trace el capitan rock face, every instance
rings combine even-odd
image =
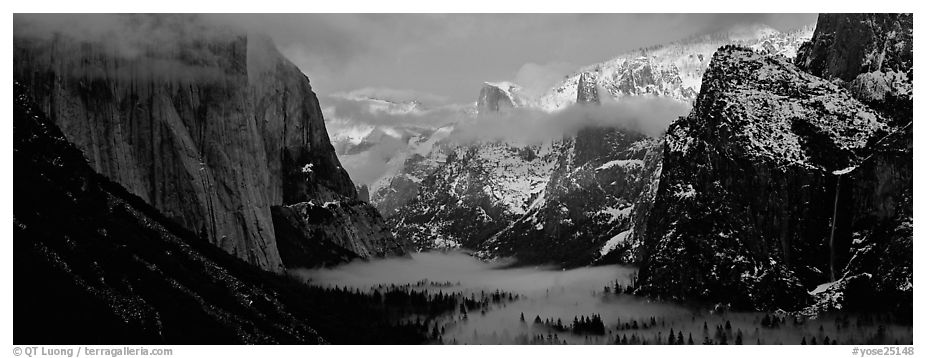
[[[667,131],[662,174],[649,220],[640,276],[640,292],[658,297],[678,300],[693,299],[731,304],[737,307],[769,309],[798,309],[811,302],[808,292],[819,284],[839,278],[855,251],[852,245],[853,228],[839,222],[851,222],[856,199],[847,198],[848,175],[857,165],[866,165],[874,151],[871,145],[893,133],[888,119],[851,96],[844,88],[805,72],[780,57],[760,55],[748,49],[728,45],[714,54],[692,114],[673,123]],[[829,230],[834,219],[837,223],[834,231]]]
[[[311,317],[292,305],[311,289],[291,283],[284,277],[261,271],[229,255],[165,218],[156,210],[119,185],[94,172],[81,153],[31,101],[19,85],[14,85],[14,110],[13,121],[16,206],[14,210],[14,279],[16,310],[14,339],[21,344],[70,343],[113,344],[131,342],[152,344],[175,343],[325,343],[324,339],[310,326]],[[73,329],[91,322],[93,329]]]
[[[182,32],[170,46],[141,46],[141,53],[131,57],[108,45],[70,39],[63,35],[51,39],[23,37],[14,39],[14,77],[23,83],[41,108],[83,152],[95,170],[119,183],[173,219],[231,253],[265,269],[279,271],[289,264],[281,260],[270,208],[313,200],[327,201],[354,200],[358,196],[354,185],[340,164],[329,141],[319,104],[306,76],[278,53],[270,39],[211,30],[205,39]]]
[[[79,148],[69,142],[55,124],[40,111],[22,86],[14,81],[13,114],[14,199],[13,220],[13,291],[16,308],[11,324],[15,327],[13,339],[17,344],[247,344],[345,344],[421,343],[426,333],[398,326],[389,318],[395,307],[368,304],[369,295],[312,286],[291,276],[265,271],[224,251],[185,228],[115,182],[94,171]],[[318,249],[311,254],[326,253]]]

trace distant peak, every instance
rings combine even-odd
[[[477,102],[477,112],[482,114],[501,111],[507,108],[524,106],[525,100],[521,93],[522,87],[514,83],[506,81],[500,82],[484,82]]]

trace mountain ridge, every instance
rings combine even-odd
[[[408,201],[416,191],[423,197],[409,201],[396,213],[397,201],[390,199],[388,221],[396,226],[396,234],[414,237],[420,249],[433,247],[421,241],[429,235],[439,235],[440,247],[461,245],[486,260],[518,254],[519,250],[538,252],[543,250],[528,248],[533,237],[537,243],[553,240],[560,243],[556,248],[546,247],[552,252],[566,252],[569,241],[582,247],[579,259],[557,254],[534,254],[524,263],[552,263],[573,266],[592,263],[631,262],[640,255],[636,253],[645,226],[642,222],[648,203],[636,201],[637,196],[653,192],[653,185],[646,184],[641,180],[657,180],[662,158],[655,152],[662,146],[635,134],[632,128],[589,128],[574,135],[550,139],[541,144],[508,143],[503,140],[456,144],[448,143],[440,149],[446,154],[450,148],[456,155],[442,158],[443,165],[422,167],[414,162],[407,163],[405,171],[414,172],[420,180],[422,173],[442,177],[435,182],[421,181],[390,192],[402,192],[401,197]],[[491,83],[485,84],[477,102],[481,116],[504,122],[507,113],[522,110],[559,111],[552,101],[570,106],[586,104],[595,107],[601,102],[619,100],[624,97],[668,98],[681,103],[693,103],[700,84],[686,87],[675,64],[670,61],[664,66],[648,57],[618,55],[615,59],[584,67],[539,98],[517,98],[517,84],[501,82],[515,91],[496,91],[509,105],[496,107],[485,105],[487,88],[494,88]],[[761,31],[746,42],[766,52],[795,53],[800,40],[811,36],[807,28],[784,33]],[[709,53],[730,36],[724,33],[719,40],[706,36],[699,37],[704,43],[660,46],[630,52],[639,55],[649,52],[656,56],[663,53],[700,63],[696,56],[684,52],[681,48],[697,48]],[[522,165],[539,169],[522,178],[530,182],[527,186],[517,185],[521,194],[513,195],[502,194],[517,181],[504,177],[529,173],[516,169]],[[452,172],[456,175],[489,175],[481,180],[463,180],[472,190],[449,190],[442,185],[460,182],[447,176]],[[466,227],[462,237],[452,231],[459,229],[448,222],[460,217],[471,218],[477,227]],[[619,145],[627,151],[596,149],[626,135],[637,139]],[[584,203],[566,204],[568,195],[576,195],[599,206],[578,210]],[[592,194],[587,187],[611,187],[622,194],[616,196],[605,193]],[[556,221],[569,216],[575,227],[560,230]],[[557,186],[567,185],[561,180],[580,180],[568,185],[577,192],[565,192]],[[545,206],[564,205],[566,217]],[[555,236],[565,235],[556,239],[544,239],[526,231]],[[371,201],[378,206],[381,198],[373,191]],[[502,171],[495,175],[485,168],[498,168]],[[577,229],[584,226],[598,228],[590,231]],[[441,189],[430,187],[427,183],[437,183]],[[534,153],[519,158],[519,152]],[[554,191],[560,199],[548,197]],[[490,222],[511,222],[501,226]],[[620,215],[607,217],[611,211]],[[520,242],[513,246],[505,241]],[[475,232],[480,239],[471,238]],[[554,171],[559,179],[552,179]],[[606,203],[597,198],[608,198]]]

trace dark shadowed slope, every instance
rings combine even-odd
[[[365,305],[364,295],[308,287],[290,278],[263,271],[227,253],[170,220],[119,185],[94,172],[76,147],[67,141],[57,127],[37,109],[19,85],[14,86],[14,343],[25,344],[255,343],[413,343],[422,341],[416,331],[388,325],[384,308]]]

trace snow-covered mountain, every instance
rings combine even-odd
[[[651,95],[669,97],[680,101],[689,103],[693,101],[700,89],[702,77],[709,64],[712,55],[721,45],[734,44],[750,47],[758,52],[793,58],[798,47],[812,36],[813,28],[807,27],[782,33],[765,25],[741,26],[728,32],[705,35],[665,45],[658,45],[629,52],[607,61],[584,67],[569,76],[558,85],[550,89],[538,99],[539,106],[548,110],[558,110],[575,103],[578,84],[581,75],[587,73],[596,73],[598,87],[603,88],[612,99],[628,96]]]
[[[601,89],[603,100],[613,100],[628,96],[656,96],[671,98],[686,104],[692,103],[700,87],[700,80],[712,54],[719,46],[731,43],[740,44],[764,52],[793,57],[798,46],[812,35],[813,28],[804,28],[787,32],[780,32],[763,25],[739,27],[727,32],[704,35],[665,45],[659,45],[626,53],[604,62],[583,67],[538,97],[531,97],[518,84],[508,81],[484,82],[476,102],[456,109],[457,113],[444,116],[438,125],[415,122],[415,125],[397,126],[391,123],[370,123],[339,125],[337,115],[328,112],[330,136],[339,156],[354,180],[369,186],[373,202],[382,201],[400,203],[391,198],[385,199],[376,190],[388,187],[392,180],[406,172],[415,173],[417,178],[433,169],[433,163],[442,161],[445,149],[423,162],[415,154],[427,158],[429,150],[444,147],[436,144],[447,137],[454,122],[468,121],[480,115],[489,115],[516,108],[525,108],[554,112],[575,104],[579,79],[583,75],[596,78],[589,84]],[[413,100],[398,100],[352,95],[348,98],[367,106],[367,111],[388,117],[403,116],[414,117],[437,111]],[[391,195],[395,192],[403,193],[402,197],[409,197],[405,190],[396,188],[382,191],[382,195]],[[447,128],[438,135],[438,141],[431,140],[430,132],[442,127]],[[408,187],[409,182],[405,179],[398,179],[397,186]],[[403,169],[409,159],[411,167]],[[385,210],[387,217],[392,210]]]
[[[454,123],[461,123],[475,117],[476,109],[475,105],[456,106],[452,105],[429,107],[417,101],[385,99],[351,94],[341,95],[335,99],[335,103],[344,103],[342,107],[334,106],[327,109],[329,136],[343,166],[361,189],[369,193],[369,201],[376,204],[380,211],[387,216],[394,211],[394,206],[403,204],[417,193],[417,184],[435,168],[444,162],[446,139],[454,129]]]
[[[391,181],[393,185],[380,186],[381,193],[392,194],[401,192],[404,203],[393,196],[385,206],[381,195],[373,194],[372,200],[395,227],[395,234],[412,239],[420,249],[447,247],[465,247],[486,259],[513,256],[526,263],[553,263],[565,266],[583,265],[598,260],[631,262],[645,224],[633,224],[645,220],[658,180],[661,163],[662,142],[629,128],[587,128],[538,143],[524,143],[494,139],[481,142],[461,144],[446,142],[439,145],[447,155],[428,161],[409,161]],[[579,70],[538,98],[527,97],[518,85],[510,82],[486,82],[480,92],[476,106],[478,114],[504,120],[506,111],[529,109],[555,113],[577,104],[588,106],[632,96],[668,98],[687,104],[693,103],[713,52],[723,44],[741,44],[765,53],[792,56],[803,41],[809,39],[813,30],[809,28],[783,33],[764,26],[752,26],[725,33],[702,36],[672,44],[637,50]],[[400,178],[414,172],[416,196],[410,195],[410,181]]]

